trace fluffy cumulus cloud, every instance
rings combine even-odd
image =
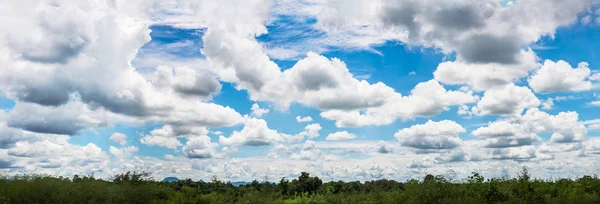
[[[477,90],[484,90],[495,86],[507,84],[527,76],[529,71],[539,68],[536,55],[528,46],[546,35],[554,35],[556,28],[577,22],[578,14],[585,11],[593,1],[589,0],[578,0],[571,3],[539,1],[516,1],[507,6],[493,0],[479,1],[464,0],[456,1],[378,1],[355,0],[348,2],[333,0],[328,0],[311,8],[317,12],[317,28],[327,33],[329,37],[325,44],[342,44],[352,47],[369,48],[386,40],[398,40],[410,45],[439,48],[443,53],[456,53],[456,60],[440,63],[434,74],[436,80],[449,84],[465,84],[473,86]]]
[[[305,126],[304,130],[296,134],[291,134],[281,133],[275,130],[269,128],[265,120],[257,118],[246,117],[243,128],[239,131],[234,131],[229,137],[219,136],[219,143],[222,145],[236,146],[240,145],[249,146],[265,146],[280,142],[296,142],[301,141],[305,138],[314,138],[320,136],[319,131],[323,128],[318,124],[316,123]]]
[[[598,138],[590,138],[586,143],[584,151],[584,153],[589,154],[600,154],[600,139]]]
[[[424,124],[414,125],[410,127],[402,129],[395,133],[394,137],[398,139],[403,146],[426,150],[435,150],[452,149],[461,145],[463,141],[459,138],[459,134],[467,131],[455,121],[445,120],[437,122],[430,120]]]
[[[330,141],[341,140],[350,140],[356,138],[356,135],[353,134],[346,131],[340,131],[342,132],[337,132],[329,134],[326,138],[326,140]]]
[[[529,78],[529,85],[534,91],[539,92],[571,91],[583,91],[592,89],[592,84],[588,79],[591,73],[587,62],[580,62],[576,68],[572,68],[567,62],[561,60],[557,62],[554,62],[550,60],[546,60],[541,68],[535,72],[536,73]]]
[[[48,107],[33,103],[17,103],[8,114],[7,125],[29,131],[41,133],[60,134],[73,135],[77,134],[81,131],[87,129],[107,126],[112,125],[117,121],[123,121],[122,117],[102,110],[94,110],[87,105],[78,101],[73,101],[57,107],[52,106]]]
[[[392,153],[393,151],[393,147],[386,142],[384,141],[379,141],[377,144],[377,152],[382,153],[380,154],[385,154]]]
[[[512,118],[491,122],[486,126],[480,127],[471,132],[474,137],[485,139],[482,147],[489,148],[490,157],[496,159],[509,159],[524,160],[537,158],[538,159],[545,159],[549,157],[553,157],[554,153],[561,152],[568,152],[583,149],[583,143],[590,143],[586,141],[587,131],[583,123],[579,121],[577,112],[561,112],[556,115],[551,115],[536,108],[532,108],[527,110],[523,115],[516,116]],[[536,150],[535,144],[545,141],[537,134],[550,133],[550,143],[543,142]]]
[[[536,108],[532,109],[529,109],[520,119],[528,124],[529,128],[537,131],[546,132],[552,132],[550,141],[558,143],[567,143],[584,141],[587,135],[587,131],[584,125],[579,120],[579,113],[570,111],[568,112],[561,112],[556,115],[551,115]]]
[[[278,132],[269,128],[266,121],[261,119],[255,118],[246,118],[243,129],[239,131],[235,131],[228,137],[220,136],[220,144],[225,145],[237,145],[258,146],[262,146],[269,145],[276,142],[284,141],[286,135]]]
[[[119,148],[112,146],[110,146],[109,151],[120,163],[127,165],[127,161],[131,159],[131,158],[134,153],[139,151],[139,148],[135,146],[131,146]]]
[[[186,67],[179,67],[173,68],[165,66],[158,66],[152,76],[152,81],[155,87],[163,90],[167,92],[173,92],[182,95],[182,96],[195,97],[202,99],[209,98],[218,93],[221,89],[221,85],[214,75],[206,71],[201,70],[199,71]]]
[[[485,147],[490,148],[501,148],[518,147],[527,145],[531,145],[535,142],[541,141],[541,139],[535,132],[531,132],[526,129],[522,124],[516,123],[511,123],[507,121],[498,121],[487,124],[487,126],[478,128],[471,133],[474,136],[480,138],[485,138],[486,142]]]
[[[308,116],[303,117],[301,116],[297,116],[296,118],[297,122],[309,122],[313,120],[312,117]]]
[[[113,133],[110,137],[109,139],[114,142],[118,143],[122,145],[125,145],[127,141],[126,140],[126,135],[122,133]]]
[[[433,74],[435,79],[445,84],[456,85],[468,85],[479,91],[507,85],[512,83],[528,75],[530,71],[534,70],[539,67],[535,53],[531,50],[526,50],[520,51],[516,59],[518,63],[505,64],[495,63],[473,64],[465,62],[461,60],[453,61],[446,61],[439,64]]]
[[[451,91],[447,90],[435,80],[418,83],[408,96],[402,96],[398,93],[386,103],[378,107],[367,108],[363,111],[329,110],[321,113],[322,117],[327,119],[336,120],[336,126],[341,127],[356,127],[370,125],[386,125],[391,123],[399,118],[408,119],[419,116],[424,117],[430,116],[438,114],[452,106],[468,104],[476,101],[480,98],[471,91],[461,91],[463,90]]]
[[[40,132],[63,134],[76,134],[79,130],[103,124],[105,120],[90,117],[68,122],[76,117],[59,118],[41,114],[51,114],[55,111],[68,111],[62,105],[76,103],[78,109],[91,109],[87,112],[107,112],[140,119],[173,124],[180,124],[209,127],[234,125],[241,121],[241,116],[233,109],[205,101],[220,90],[220,85],[213,75],[188,68],[157,68],[154,79],[147,79],[132,67],[131,63],[139,48],[150,40],[149,33],[149,12],[153,10],[155,5],[121,1],[115,4],[100,1],[82,2],[53,1],[21,2],[13,2],[3,8],[4,17],[2,23],[12,29],[2,29],[0,36],[12,43],[4,44],[0,50],[3,54],[0,60],[7,68],[0,70],[3,91],[8,96],[19,101],[31,103],[30,107],[39,115],[15,111],[12,126]],[[43,121],[53,121],[60,123],[70,123],[71,125],[44,126]],[[36,34],[22,35],[27,30],[36,30]],[[18,24],[11,23],[16,19],[20,19]],[[192,114],[195,119],[189,120]]]
[[[185,156],[189,158],[197,158],[202,159],[211,158],[217,156],[216,150],[215,150],[217,146],[219,145],[215,143],[211,143],[211,141],[209,137],[204,135],[200,136],[194,137],[189,138],[182,150]]]
[[[516,86],[513,84],[509,84],[504,86],[492,89],[486,91],[481,99],[472,109],[473,112],[478,115],[508,115],[521,114],[525,108],[529,108],[538,107],[541,102],[529,88],[525,87]]]
[[[308,52],[306,57],[300,60],[290,68],[282,71],[280,67],[270,59],[261,45],[253,38],[246,33],[233,32],[219,27],[213,28],[209,25],[207,33],[203,36],[204,46],[202,52],[214,68],[221,79],[236,84],[236,88],[247,90],[252,100],[267,101],[273,102],[280,108],[287,109],[291,103],[296,102],[323,110],[322,116],[327,119],[336,120],[338,126],[357,126],[390,124],[398,118],[411,118],[419,116],[436,114],[446,109],[450,106],[473,102],[477,99],[470,93],[455,91],[448,91],[436,81],[430,81],[418,86],[411,92],[411,96],[403,96],[381,82],[373,83],[358,79],[350,72],[345,63],[336,58],[329,59],[314,52]],[[359,111],[367,111],[368,115],[358,117],[360,121],[344,121],[348,119],[356,120]],[[422,107],[423,102],[428,105]],[[382,118],[376,120],[371,118]]]
[[[259,117],[261,117],[265,114],[266,114],[270,111],[269,109],[265,109],[261,108],[260,107],[257,103],[253,104],[251,108],[252,114],[253,116],[261,118]]]
[[[33,141],[21,142],[17,143],[14,147],[10,148],[4,158],[14,159],[14,163],[11,165],[20,167],[19,169],[26,171],[32,171],[40,168],[42,172],[65,175],[76,173],[91,173],[100,170],[107,170],[109,156],[99,147],[94,144],[90,143],[86,145],[75,145],[68,143],[69,137],[64,135],[39,135],[39,138]],[[61,171],[55,171],[59,169]]]
[[[141,143],[145,145],[152,146],[158,146],[165,147],[171,149],[176,149],[180,146],[182,146],[182,143],[176,138],[172,137],[152,136],[145,136],[140,139]]]

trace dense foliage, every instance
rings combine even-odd
[[[335,181],[324,183],[317,177],[312,177],[304,171],[297,179],[289,180],[283,178],[277,184],[257,181],[237,187],[229,182],[225,183],[214,178],[209,182],[195,182],[189,179],[175,182],[158,182],[147,179],[147,174],[130,172],[114,176],[112,182],[88,177],[60,178],[37,176],[26,176],[8,177],[0,180],[0,203],[171,203],[600,203],[600,179],[595,176],[585,176],[576,180],[567,179],[553,180],[532,180],[525,168],[518,178],[508,179],[486,179],[477,173],[473,173],[465,182],[460,183],[450,182],[442,176],[426,175],[423,180],[411,180],[404,183],[386,179],[363,182],[351,182]]]

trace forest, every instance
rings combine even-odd
[[[5,176],[0,179],[0,203],[119,203],[553,203],[600,203],[600,180],[596,175],[572,179],[568,178],[551,180],[534,179],[525,167],[516,178],[485,178],[474,171],[472,175],[460,182],[452,182],[440,175],[425,175],[422,180],[410,180],[403,182],[385,179],[362,182],[352,182],[336,181],[324,182],[304,171],[296,178],[291,179],[283,178],[275,183],[254,181],[246,185],[236,186],[229,182],[223,182],[214,177],[210,182],[196,181],[189,179],[170,182],[159,182],[152,179],[148,173],[131,172],[115,175],[109,180],[96,179],[92,176],[75,176],[71,178],[43,176]]]

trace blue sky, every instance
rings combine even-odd
[[[329,180],[409,179],[431,173],[464,178],[474,170],[488,176],[516,175],[521,166],[527,166],[536,177],[551,178],[597,173],[600,169],[600,129],[598,83],[600,79],[598,52],[600,21],[600,10],[596,1],[580,0],[571,3],[536,1],[400,1],[279,1],[169,2],[121,2],[116,6],[100,2],[70,2],[66,0],[53,3],[38,1],[33,11],[25,4],[15,1],[0,9],[6,13],[0,21],[5,24],[0,35],[7,43],[1,45],[0,99],[0,171],[5,174],[42,173],[54,175],[93,174],[103,177],[129,170],[151,171],[156,179],[169,176],[206,180],[214,175],[227,181],[263,179],[274,181],[306,171]],[[28,34],[31,29],[41,34]]]

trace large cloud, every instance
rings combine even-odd
[[[121,145],[125,145],[127,141],[126,140],[127,136],[125,134],[116,132],[112,134],[109,139],[114,142],[119,143]]]
[[[339,131],[341,132],[337,132],[329,134],[326,138],[326,140],[330,141],[341,140],[350,140],[356,138],[356,135],[353,134],[346,131]]]
[[[319,132],[321,129],[321,125],[316,123],[305,126],[304,130],[294,135],[282,133],[269,128],[265,120],[257,118],[246,117],[242,130],[233,132],[229,137],[219,136],[219,143],[222,145],[231,145],[235,146],[239,145],[252,146],[265,146],[280,142],[299,142],[306,138],[314,138],[320,136]]]
[[[92,110],[87,105],[77,101],[72,101],[67,104],[55,107],[53,106],[47,107],[32,103],[17,103],[13,109],[9,112],[7,124],[10,126],[33,132],[43,133],[60,134],[72,135],[77,134],[82,130],[90,128],[100,127],[114,124],[120,117],[102,110]]]
[[[560,1],[518,1],[505,5],[493,0],[477,1],[470,0],[448,1],[427,0],[423,1],[379,0],[375,1],[357,0],[349,1],[327,0],[313,5],[309,11],[315,11],[317,18],[316,28],[327,33],[323,46],[331,46],[369,49],[388,40],[398,40],[410,46],[434,47],[447,54],[456,53],[456,59],[439,65],[435,75],[436,79],[443,83],[472,85],[476,90],[484,90],[499,85],[505,85],[527,76],[528,72],[539,67],[534,52],[526,48],[544,36],[553,36],[558,27],[569,25],[577,21],[578,15],[591,6],[594,0],[578,0],[567,3]],[[308,16],[312,13],[303,10]],[[312,43],[316,39],[310,39]],[[300,46],[288,46],[294,48]]]
[[[472,136],[485,139],[483,147],[490,148],[491,158],[500,159],[512,159],[521,160],[537,158],[540,159],[547,159],[553,157],[553,153],[562,152],[567,152],[582,149],[587,133],[584,124],[578,120],[578,114],[575,112],[561,112],[556,115],[551,115],[536,108],[530,108],[522,115],[514,115],[510,118],[501,119],[494,122],[490,122],[487,126],[481,127],[471,132]],[[537,152],[533,146],[543,141],[537,134],[542,133],[552,133],[549,142],[541,144]]]
[[[220,78],[225,81],[235,83],[238,89],[244,89],[248,91],[252,100],[267,101],[272,101],[281,108],[287,109],[291,103],[296,102],[323,110],[322,116],[328,119],[335,120],[338,126],[355,126],[388,124],[399,118],[410,118],[420,116],[429,116],[446,110],[449,106],[475,102],[476,98],[470,93],[454,91],[448,91],[436,81],[425,82],[415,88],[409,97],[404,97],[393,89],[380,82],[372,84],[366,81],[355,78],[343,62],[337,58],[330,59],[312,52],[308,53],[306,58],[300,60],[290,68],[282,71],[280,67],[269,59],[263,47],[252,36],[209,25],[207,33],[203,36],[204,46],[202,52],[215,69]],[[346,121],[345,117],[352,119],[360,110],[373,114],[384,115],[372,122],[352,121]]]
[[[203,135],[202,136],[198,136],[189,138],[186,144],[182,149],[183,152],[186,157],[191,158],[196,158],[203,159],[215,157],[217,155],[215,148],[219,145],[215,143],[211,143],[210,137]]]
[[[51,174],[55,175],[58,174],[62,175],[76,173],[90,173],[101,170],[106,170],[109,159],[108,155],[97,146],[91,143],[84,146],[75,145],[68,143],[68,136],[60,135],[39,135],[42,137],[35,141],[23,142],[19,142],[12,148],[8,150],[8,156],[15,159],[15,164],[22,167],[25,171],[39,170],[48,172],[44,170],[59,169],[63,172],[57,171]]]
[[[384,104],[378,107],[368,108],[363,111],[355,111],[333,110],[326,111],[321,113],[322,117],[327,119],[336,120],[336,127],[355,127],[369,125],[384,125],[392,123],[399,118],[408,119],[420,116],[425,117],[435,115],[447,109],[451,106],[467,104],[472,103],[478,100],[478,96],[474,96],[471,91],[451,91],[447,90],[434,79],[429,81],[420,83],[412,90],[410,95],[406,96],[397,95],[391,98]]]
[[[485,127],[481,127],[473,131],[471,134],[476,137],[488,139],[486,141],[485,147],[492,148],[497,148],[518,147],[520,146],[531,145],[535,142],[542,141],[534,132],[530,132],[521,124],[515,123],[511,123],[507,121],[499,121],[490,123]]]
[[[240,131],[235,131],[228,137],[220,136],[220,144],[225,145],[236,145],[259,146],[263,146],[268,145],[285,140],[285,135],[269,128],[265,120],[254,118],[246,118],[243,129]]]
[[[550,142],[563,143],[580,142],[584,141],[587,135],[587,131],[584,125],[579,120],[579,113],[571,111],[567,112],[561,112],[556,115],[551,115],[536,108],[528,110],[520,119],[528,124],[529,128],[541,132],[552,132]]]
[[[39,132],[66,134],[75,134],[83,129],[100,125],[106,121],[96,118],[82,118],[77,115],[54,114],[74,101],[81,102],[92,112],[104,110],[110,112],[140,119],[170,124],[176,126],[200,126],[207,127],[235,125],[243,120],[237,112],[230,108],[206,102],[213,95],[219,92],[221,86],[213,74],[183,67],[173,69],[162,67],[156,71],[154,79],[145,79],[130,63],[136,55],[139,48],[150,40],[149,29],[150,21],[148,15],[158,5],[153,2],[121,1],[111,3],[100,1],[73,2],[64,0],[62,1],[10,2],[8,6],[0,8],[5,15],[0,20],[4,28],[0,33],[0,38],[11,42],[0,47],[0,62],[4,65],[0,72],[0,88],[8,96],[17,100],[17,108],[11,115],[11,126]],[[40,106],[27,105],[36,109],[36,115],[19,108],[21,102],[29,102]],[[44,126],[44,123],[60,120],[58,127]],[[47,118],[48,114],[63,118],[53,119]]]
[[[459,138],[459,134],[467,131],[455,121],[445,120],[437,122],[430,120],[424,124],[414,125],[408,128],[401,129],[394,135],[400,142],[403,146],[412,147],[418,149],[428,150],[451,149],[455,148],[461,145],[463,141]]]
[[[592,87],[592,83],[588,79],[590,76],[591,72],[586,62],[582,62],[578,64],[577,68],[573,68],[566,62],[561,60],[557,62],[554,62],[550,60],[546,60],[541,68],[529,78],[529,85],[534,91],[539,92],[571,91],[581,91],[590,90]]]
[[[529,88],[525,87],[516,86],[513,83],[492,89],[486,91],[481,99],[473,109],[473,112],[478,115],[517,115],[522,113],[524,109],[531,108],[539,106],[541,102]]]
[[[446,0],[442,1],[430,0],[421,1],[381,0],[374,1],[358,0],[348,1],[328,0],[311,5],[317,16],[317,23],[315,27],[326,32],[329,38],[327,42],[338,46],[368,48],[385,40],[399,40],[409,45],[413,45],[439,48],[446,53],[456,51],[458,59],[470,63],[492,63],[509,64],[517,62],[516,58],[521,46],[526,46],[536,41],[543,35],[553,35],[557,27],[568,25],[576,21],[579,13],[589,7],[593,0],[579,0],[568,3],[560,1],[517,1],[505,6],[496,1],[490,0],[482,1],[464,0],[454,1]],[[343,41],[334,41],[338,38],[343,38]]]
[[[433,74],[435,79],[445,84],[460,85],[470,85],[476,90],[485,90],[506,85],[514,82],[528,75],[530,71],[539,67],[535,53],[531,50],[523,50],[518,53],[517,60],[518,63],[507,64],[493,63],[470,63],[463,60],[447,61],[440,63]]]

